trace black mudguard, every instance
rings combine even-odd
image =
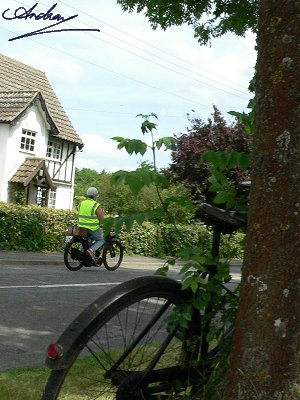
[[[180,283],[170,278],[158,276],[148,276],[136,278],[120,284],[104,293],[82,311],[65,330],[56,342],[60,349],[60,356],[56,359],[52,359],[47,356],[45,364],[52,370],[57,370],[66,369],[73,361],[84,346],[84,338],[93,335],[98,324],[99,318],[103,318],[106,309],[118,299],[124,298],[127,296],[132,296],[146,292],[150,285],[151,289],[155,285],[156,290],[162,289],[162,293],[166,291],[182,292],[180,294],[183,300],[187,295],[186,291],[181,291],[181,285]]]

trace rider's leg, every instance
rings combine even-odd
[[[89,231],[88,236],[88,238],[95,242],[93,244],[90,248],[94,252],[99,248],[101,247],[104,242],[102,231],[100,228],[94,231]]]
[[[104,241],[101,229],[97,229],[96,231],[89,231],[88,233],[88,237],[89,241],[94,241],[94,242],[91,247],[87,250],[87,253],[95,265],[101,266],[101,262],[97,262],[97,259],[95,255],[95,251],[104,243]]]

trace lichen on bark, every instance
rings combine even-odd
[[[299,208],[300,190],[300,10],[300,1],[289,0],[282,2],[271,0],[261,0],[259,9],[257,79],[254,130],[252,182],[250,197],[249,219],[239,307],[225,400],[286,400],[299,400],[297,389],[299,382],[300,354],[300,218]]]

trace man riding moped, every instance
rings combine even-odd
[[[102,246],[104,242],[102,230],[100,226],[105,217],[104,211],[101,206],[97,201],[99,194],[97,188],[93,187],[89,187],[86,194],[87,198],[80,203],[78,211],[78,226],[82,228],[88,228],[88,234],[87,236],[89,240],[94,242],[91,247],[87,251],[87,253],[94,265],[97,263],[95,255],[95,251]]]

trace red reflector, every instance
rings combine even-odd
[[[55,344],[50,344],[48,347],[47,353],[48,357],[52,359],[56,359],[61,357],[63,353],[61,346],[57,345],[59,344],[53,343]]]

